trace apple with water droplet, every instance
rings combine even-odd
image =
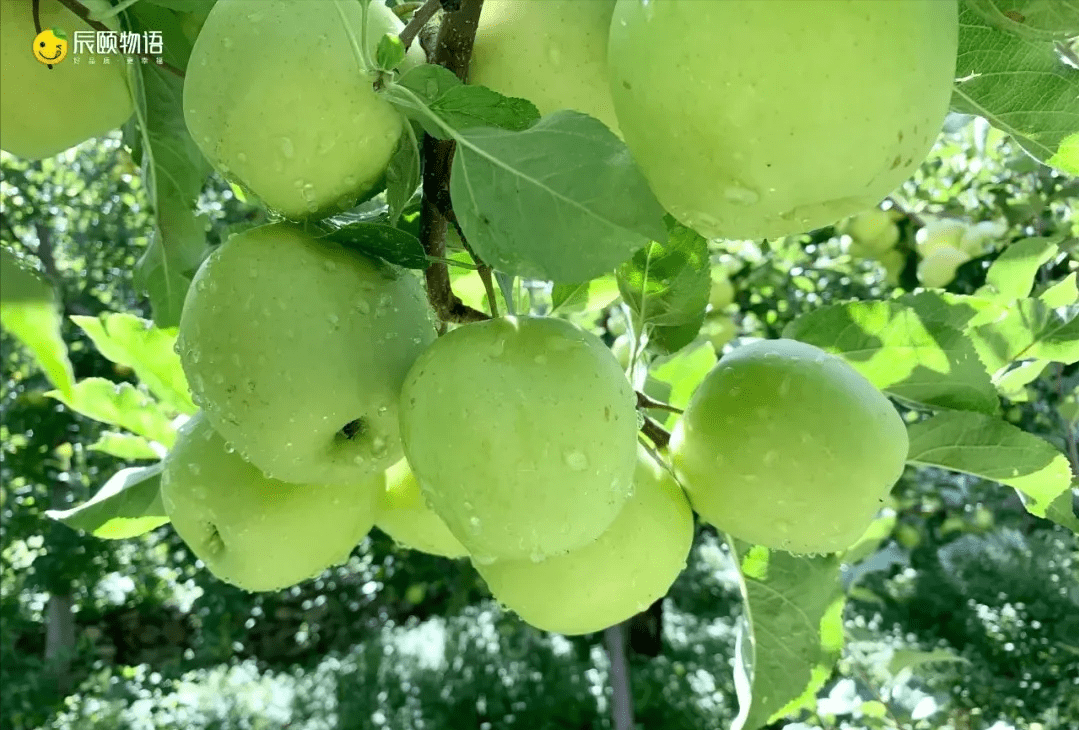
[[[361,3],[326,0],[219,0],[206,18],[192,51],[186,72],[183,95],[184,119],[196,144],[219,171],[252,191],[268,206],[290,218],[306,218],[345,209],[379,190],[390,158],[404,129],[404,118],[372,88],[376,75],[359,56],[362,24]],[[367,45],[371,55],[384,33],[399,33],[403,25],[382,0],[372,0],[368,10]],[[408,68],[425,60],[418,44],[414,44],[401,68]]]
[[[227,582],[250,591],[276,591],[315,576],[332,565],[343,563],[373,525],[384,482],[382,475],[343,485],[295,485],[267,478],[231,448],[200,411],[179,429],[175,444],[165,460],[161,480],[161,498],[175,531],[214,575]]]
[[[911,175],[927,154],[943,123],[951,97],[958,45],[957,0],[725,0],[721,2],[617,0],[608,45],[609,81],[619,126],[629,148],[660,202],[681,222],[710,238],[759,239],[806,232],[873,206]]]
[[[846,362],[809,344],[783,339],[760,341],[734,349],[718,362],[697,388],[671,436],[672,463],[698,514],[716,527],[748,542],[797,553],[829,553],[848,547],[860,538],[904,468],[909,441],[902,418],[884,395]]]
[[[416,360],[405,381],[400,398],[401,436],[407,457],[425,497],[461,543],[482,563],[497,558],[544,558],[580,547],[597,538],[612,523],[631,492],[637,441],[636,397],[613,353],[596,337],[568,322],[554,318],[508,317],[464,325],[441,337]]]
[[[633,493],[609,528],[593,542],[563,555],[552,557],[537,563],[527,559],[497,560],[489,564],[474,564],[495,598],[537,629],[569,635],[577,635],[598,631],[618,623],[643,610],[664,595],[684,568],[693,540],[694,529],[692,512],[683,492],[669,472],[639,446]]]
[[[351,483],[382,472],[402,457],[396,400],[409,367],[436,336],[423,287],[415,274],[379,263],[329,242],[316,240],[295,226],[281,223],[255,228],[233,236],[207,258],[194,277],[181,312],[177,349],[195,401],[204,409],[209,420],[246,458],[271,477],[294,483]]]

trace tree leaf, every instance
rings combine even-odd
[[[16,257],[5,248],[0,247],[0,325],[26,347],[51,383],[63,393],[69,396],[74,386],[74,377],[66,346],[61,334],[61,312],[51,287],[31,272],[21,267]]]
[[[968,337],[958,330],[939,321],[920,317],[914,309],[895,302],[852,302],[820,308],[801,316],[786,327],[784,336],[809,343],[841,357],[877,387],[893,397],[918,406],[939,409],[971,410],[992,414],[999,411],[999,400],[990,378]]]
[[[346,224],[316,236],[322,239],[332,241],[342,246],[396,265],[411,269],[426,269],[429,264],[421,242],[409,232],[387,224],[360,222]]]
[[[1053,522],[1073,531],[1079,535],[1079,518],[1075,510],[1075,499],[1074,494],[1076,490],[1072,488],[1062,493],[1051,503],[1046,511],[1046,517]]]
[[[1048,442],[1001,420],[973,412],[952,412],[937,415],[908,427],[910,442],[908,462],[918,466],[932,466],[968,474],[1011,486],[1023,494],[1027,511],[1044,518],[1049,505],[1062,493],[1069,489],[1072,479],[1071,469],[1067,458]]]
[[[1077,274],[1073,272],[1062,280],[1046,288],[1037,298],[1048,306],[1053,308],[1073,306],[1079,303],[1079,286],[1077,286]]]
[[[140,460],[159,460],[165,455],[154,449],[151,442],[140,436],[118,432],[105,432],[87,449],[108,454],[127,461]]]
[[[616,276],[620,293],[633,312],[639,324],[649,324],[661,327],[679,327],[696,321],[698,330],[708,303],[711,286],[710,263],[707,242],[703,237],[668,216],[666,220],[668,236],[663,243],[651,241],[635,253],[631,259],[617,269]],[[689,340],[697,335],[695,330]]]
[[[379,40],[376,51],[376,63],[379,68],[386,71],[394,70],[405,58],[406,54],[406,50],[398,35],[391,33],[386,33]]]
[[[117,383],[101,378],[89,378],[78,382],[69,397],[57,391],[50,391],[47,395],[54,398],[80,414],[101,422],[117,426],[170,448],[175,438],[175,431],[169,419],[163,414],[155,403],[129,383]]]
[[[744,621],[739,639],[742,656],[735,659],[736,687],[740,712],[732,724],[732,730],[756,730],[800,703],[807,691],[815,692],[826,678],[842,647],[843,639],[841,613],[844,600],[839,579],[840,555],[806,557],[730,541],[732,553],[739,561],[743,581]]]
[[[132,368],[138,378],[165,407],[176,413],[193,414],[197,409],[191,399],[179,357],[175,351],[176,333],[175,329],[162,329],[145,320],[127,313],[104,313],[98,317],[72,316],[72,320],[84,330],[104,357],[117,364]]]
[[[1044,238],[1028,238],[1011,244],[991,265],[986,275],[986,288],[1002,300],[1013,300],[1027,297],[1033,288],[1038,269],[1055,256],[1058,250],[1057,241]]]
[[[151,466],[122,469],[110,478],[94,497],[85,503],[69,510],[52,510],[45,512],[49,517],[77,530],[81,530],[103,539],[124,539],[139,536],[169,522],[160,497],[160,474],[163,466],[159,463]]]
[[[671,389],[666,401],[674,407],[684,410],[697,387],[717,363],[715,350],[709,343],[701,342],[697,346],[682,350],[670,357],[656,358],[649,371],[650,380],[668,384]],[[678,416],[673,413],[664,413],[663,418],[669,426]]]
[[[510,274],[559,282],[578,282],[592,279],[614,269],[650,240],[663,240],[666,235],[662,210],[622,141],[597,120],[578,112],[561,111],[543,118],[535,127],[519,132],[489,129],[470,130],[458,140],[451,178],[451,195],[455,211],[471,246],[489,265]]]
[[[619,296],[619,288],[616,278],[612,275],[606,275],[586,282],[570,284],[554,284],[552,291],[552,313],[559,310],[566,312],[598,311],[607,306]]]
[[[649,346],[663,354],[671,354],[677,352],[686,347],[696,340],[705,319],[705,312],[701,311],[697,318],[684,324],[670,327],[654,326],[649,327]]]
[[[1042,359],[1068,364],[1079,361],[1079,317],[1074,315],[1068,320],[1039,299],[1021,299],[1008,308],[1005,314],[994,321],[974,327],[970,333],[979,355],[991,373],[995,374],[1016,360],[1031,358]]]
[[[1030,40],[1046,40],[1063,39],[1079,35],[1079,0],[967,0],[971,7],[977,11],[984,19],[997,28]]]
[[[951,105],[954,111],[982,116],[994,126],[1012,135],[1025,150],[1041,161],[1059,163],[1063,144],[1079,131],[1079,70],[1064,64],[1050,41],[1025,39],[997,28],[971,5],[963,3],[960,8],[960,26],[956,78]]]
[[[997,388],[1002,396],[1014,402],[1025,400],[1025,387],[1038,378],[1050,363],[1046,360],[1030,360],[1015,367],[995,379]]]
[[[421,182],[421,157],[417,133],[413,124],[409,123],[404,125],[404,131],[390,160],[385,174],[386,182],[386,199],[388,204],[390,224],[396,226],[402,214],[417,191]]]

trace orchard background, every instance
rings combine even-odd
[[[164,62],[134,66],[135,115],[121,130],[36,161],[2,154],[2,398],[0,487],[0,729],[170,730],[497,729],[911,728],[1061,730],[1079,725],[1079,490],[1079,318],[1079,216],[1079,6],[1072,0],[967,0],[960,4],[959,52],[950,112],[928,158],[872,213],[797,235],[753,240],[706,239],[684,228],[587,283],[516,276],[475,264],[448,217],[449,149],[423,132],[476,142],[475,125],[525,137],[536,122],[535,109],[494,96],[455,94],[443,75],[394,93],[416,124],[395,154],[387,190],[314,230],[358,251],[425,274],[435,313],[452,326],[499,310],[562,317],[603,339],[648,398],[680,407],[722,354],[759,339],[798,338],[844,358],[899,404],[912,434],[907,468],[865,537],[842,553],[808,557],[741,544],[698,520],[687,565],[664,598],[607,632],[567,637],[534,629],[494,601],[468,559],[447,560],[409,549],[373,528],[344,563],[283,591],[250,593],[213,577],[170,526],[157,490],[162,459],[193,405],[174,345],[183,300],[198,263],[231,236],[274,219],[250,193],[211,170],[183,124],[180,77],[213,0],[149,0],[81,5],[63,0],[97,24],[164,31]],[[479,1],[404,3],[394,8],[430,59],[463,73],[459,35]],[[513,172],[542,158],[560,172],[578,155],[534,134],[501,154],[502,169]],[[554,244],[580,245],[554,222],[565,210],[533,201],[525,222]],[[452,196],[455,214],[511,218],[517,203],[494,182],[477,213]],[[646,442],[659,449],[677,414],[644,403]],[[943,269],[924,263],[945,244],[959,251]],[[569,175],[559,183],[583,196],[595,179]],[[514,269],[513,248],[486,248],[507,269]],[[392,43],[379,45],[379,62],[401,60]],[[972,308],[1000,313],[970,326]],[[821,494],[821,515],[843,509]],[[3,106],[23,103],[4,88]]]

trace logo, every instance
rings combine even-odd
[[[58,28],[44,30],[33,39],[32,53],[37,60],[51,69],[56,64],[64,60],[68,51],[68,43],[66,34]]]

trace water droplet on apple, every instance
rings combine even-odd
[[[771,449],[766,452],[763,458],[764,464],[769,466],[773,465],[778,461],[779,457],[778,451]]]
[[[542,355],[537,355],[534,359],[534,363],[541,365],[545,365],[549,362],[546,356],[541,354]]]
[[[295,154],[295,149],[292,140],[288,137],[281,137],[279,140],[279,148],[283,156],[287,159],[293,158]]]
[[[574,471],[581,471],[586,470],[589,464],[587,456],[581,450],[573,450],[564,453],[563,457],[564,463]]]
[[[481,531],[482,525],[481,521],[478,517],[474,516],[468,519],[468,523],[469,531],[473,534],[479,534]]]
[[[327,318],[328,321],[333,328],[338,328],[340,321],[340,317],[334,313],[330,313]]]

